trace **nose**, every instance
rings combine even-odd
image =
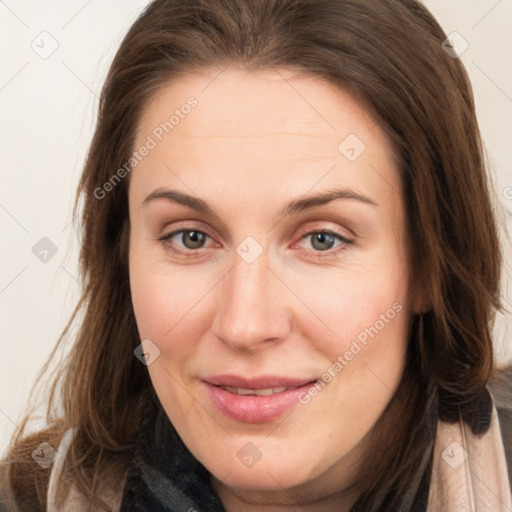
[[[232,348],[238,350],[256,350],[260,347],[266,346],[270,341],[277,342],[286,338],[290,331],[290,322],[291,312],[288,306],[289,297],[286,293],[286,289],[269,266],[264,252],[257,260],[249,264],[235,253],[233,267],[224,278],[218,290],[218,298],[216,312],[212,326],[212,330],[221,341]]]

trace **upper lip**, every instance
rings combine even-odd
[[[218,375],[209,377],[203,379],[204,381],[217,386],[228,386],[249,389],[262,389],[278,387],[298,387],[316,381],[316,379],[306,379],[267,375],[250,378],[248,378],[236,375]]]

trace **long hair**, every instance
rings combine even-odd
[[[471,86],[463,64],[444,50],[445,33],[425,7],[416,0],[155,0],[143,11],[124,38],[110,68],[100,98],[97,124],[77,192],[74,210],[81,220],[80,266],[83,294],[57,345],[68,336],[70,327],[78,318],[80,322],[71,350],[51,384],[47,428],[37,434],[25,434],[25,420],[14,437],[7,458],[7,485],[22,510],[44,510],[50,469],[36,469],[29,453],[43,440],[55,446],[68,428],[76,428],[66,467],[70,479],[93,503],[102,506],[97,493],[100,477],[106,471],[121,478],[133,453],[135,439],[148,404],[157,400],[146,369],[132,354],[140,342],[130,296],[128,265],[129,220],[128,209],[129,174],[101,199],[97,191],[128,161],[134,150],[134,135],[143,110],[153,95],[172,80],[196,70],[215,67],[220,70],[234,63],[252,71],[276,67],[302,70],[325,79],[352,95],[374,118],[395,147],[405,202],[412,282],[423,291],[426,308],[424,316],[411,319],[406,366],[401,383],[373,431],[372,455],[360,470],[360,497],[352,510],[396,510],[413,483],[412,476],[425,455],[425,447],[432,444],[437,420],[456,421],[461,416],[477,434],[485,428],[475,422],[475,410],[488,398],[486,386],[495,369],[491,330],[496,311],[503,310],[500,301],[501,257],[491,182],[486,172]]]

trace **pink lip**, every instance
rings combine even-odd
[[[204,382],[214,404],[222,413],[231,419],[246,423],[263,423],[277,418],[281,416],[299,403],[298,396],[312,386],[315,380],[296,379],[274,376],[266,376],[250,379],[233,375],[223,375],[225,376],[208,377]],[[239,395],[226,390],[219,386],[230,386],[251,389],[258,389],[274,387],[295,387],[279,393],[264,396],[250,395]]]

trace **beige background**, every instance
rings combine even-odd
[[[0,311],[3,336],[0,363],[0,453],[6,448],[8,438],[26,405],[30,390],[38,371],[61,332],[79,296],[79,285],[76,279],[78,251],[76,230],[71,222],[71,205],[87,147],[91,137],[100,89],[108,66],[125,32],[147,2],[140,0],[76,0],[44,1],[3,0],[0,4],[0,114],[0,166]],[[473,82],[481,127],[503,211],[504,222],[512,225],[512,58],[512,0],[430,0],[424,2],[438,18],[447,33],[457,32],[470,44],[462,57]],[[500,317],[495,332],[496,347],[501,362],[512,359],[512,323],[510,317]],[[33,254],[32,248],[43,237],[49,238],[58,252],[44,264]],[[504,279],[504,300],[511,308],[512,282],[510,277],[511,244],[504,241],[507,263]],[[45,53],[56,47],[54,53],[44,60],[36,52]]]

